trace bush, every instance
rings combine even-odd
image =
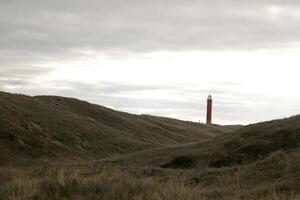
[[[172,161],[161,166],[161,167],[165,168],[182,169],[192,168],[196,166],[196,162],[192,157],[188,156],[181,156],[174,158]]]

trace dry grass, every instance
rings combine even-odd
[[[218,176],[219,185],[212,189],[207,187],[203,183],[192,184],[190,173],[180,173],[176,172],[169,176],[144,176],[131,173],[116,168],[104,170],[100,173],[90,176],[86,176],[82,174],[77,170],[60,167],[53,167],[52,169],[36,174],[31,171],[21,171],[10,168],[2,168],[0,173],[7,173],[14,174],[14,177],[5,181],[1,180],[0,191],[0,200],[30,200],[41,199],[46,200],[50,199],[52,200],[71,199],[77,200],[90,199],[113,200],[202,200],[219,199],[226,200],[257,199],[265,200],[269,199],[274,200],[296,200],[297,198],[294,193],[286,195],[278,193],[274,186],[268,186],[259,198],[256,196],[251,196],[245,197],[243,187],[240,181],[240,169],[232,173],[224,173]]]
[[[239,126],[206,126],[202,124],[152,116],[138,115],[115,111],[104,107],[75,99],[69,98],[50,96],[43,96],[33,97],[4,93],[0,91],[0,164],[5,164],[9,162],[43,159],[54,160],[64,160],[67,156],[69,160],[82,159],[97,159],[111,156],[117,154],[129,153],[153,148],[183,144],[196,141],[207,141],[207,140],[239,128]]]
[[[300,200],[300,116],[248,126],[230,134],[223,135],[208,142],[203,142],[228,132],[238,127],[206,126],[194,123],[164,118],[149,116],[139,116],[118,112],[99,106],[73,99],[58,97],[31,97],[10,95],[0,92],[0,163],[0,188],[0,200],[81,200],[85,199],[118,200]]]
[[[167,180],[163,180],[157,177],[137,177],[126,172],[123,172],[117,169],[111,170],[107,170],[101,173],[91,177],[80,176],[77,170],[75,171],[62,168],[55,168],[45,173],[44,177],[30,177],[30,175],[20,177],[3,184],[0,190],[0,199],[24,200],[31,199],[89,199],[118,200],[140,199],[147,200],[155,200],[162,199],[166,200],[170,199],[204,199],[204,193],[206,191],[201,188],[194,188],[187,185],[183,177],[173,177]]]

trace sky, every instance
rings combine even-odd
[[[286,117],[300,113],[300,1],[294,0],[184,0],[91,0],[87,1],[77,0],[25,0],[0,0],[0,91],[30,95],[57,95],[77,98],[125,112],[163,116],[198,122],[205,122],[206,110],[206,99],[210,93],[213,97],[213,123],[222,124],[246,124]]]

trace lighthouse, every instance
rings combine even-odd
[[[207,99],[207,113],[206,120],[206,124],[210,125],[212,122],[212,97],[210,94]]]

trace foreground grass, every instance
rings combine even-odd
[[[144,199],[142,200],[171,199],[201,199],[204,193],[203,189],[197,188],[192,188],[184,183],[186,182],[177,177],[162,181],[158,178],[150,177],[138,178],[125,172],[121,172],[120,170],[113,170],[105,171],[92,177],[81,177],[77,171],[69,170],[60,168],[56,168],[48,172],[46,176],[42,178],[32,178],[20,174],[12,178],[5,183],[2,181],[2,186],[0,190],[0,199],[72,199],[92,199],[115,200]],[[11,174],[14,172],[6,168],[6,173]]]
[[[208,188],[204,185],[200,183],[195,184],[188,174],[175,174],[165,177],[133,174],[119,169],[109,169],[92,176],[80,174],[78,170],[55,167],[49,170],[42,172],[25,172],[6,167],[1,169],[0,178],[0,199],[5,200],[9,199],[14,200],[30,200],[41,199],[46,200],[50,199],[52,200],[71,199],[77,200],[90,199],[113,200],[193,200],[226,199],[230,200],[251,199],[293,200],[298,200],[295,194],[292,193],[284,195],[276,192],[275,188],[271,186],[266,188],[260,195],[260,197],[250,195],[246,198],[241,189],[241,184],[239,178],[239,170],[233,175],[228,175],[224,174],[219,177],[219,182],[224,184],[223,187],[219,186],[215,188]]]

